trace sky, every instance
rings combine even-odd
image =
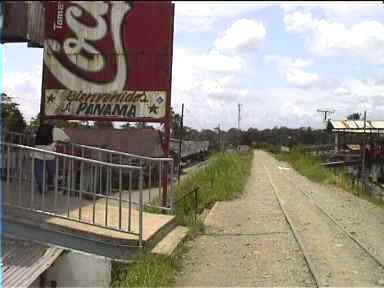
[[[251,127],[261,129],[285,126],[292,128],[305,127],[322,128],[322,116],[316,109],[334,110],[331,119],[342,119],[354,112],[363,113],[365,109],[370,120],[384,119],[384,21],[384,5],[381,1],[375,2],[175,2],[175,10],[172,91],[172,108],[181,114],[181,104],[185,105],[184,124],[198,130],[217,127],[227,130],[238,125],[238,104],[241,104],[241,129],[245,130]],[[38,113],[40,105],[42,49],[27,48],[26,44],[9,44],[3,45],[3,81],[4,91],[14,98],[28,121]]]

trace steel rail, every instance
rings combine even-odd
[[[267,168],[263,162],[263,166],[266,173],[268,177],[269,182],[272,186],[274,195],[278,202],[279,206],[281,209],[286,220],[286,221],[290,227],[294,237],[296,240],[303,254],[304,258],[305,261],[309,269],[309,271],[315,283],[316,287],[321,287],[319,278],[312,262],[308,255],[308,253],[298,233],[296,228],[293,223],[293,222],[290,217],[286,211],[279,195],[278,190],[272,179],[272,178]]]
[[[310,200],[312,204],[316,207],[326,216],[334,223],[336,227],[346,235],[353,241],[373,259],[377,264],[383,268],[384,268],[384,262],[383,262],[376,256],[372,253],[369,250],[366,246],[349,232],[341,225],[323,208],[307,193],[299,186],[298,187],[295,183],[295,187],[305,196]],[[283,174],[284,176],[288,181],[288,182],[292,184],[292,182],[287,176]]]

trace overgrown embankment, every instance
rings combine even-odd
[[[199,214],[205,208],[210,208],[217,201],[223,201],[233,199],[242,193],[248,177],[250,173],[251,164],[253,156],[253,152],[246,152],[248,153],[230,154],[219,153],[213,156],[209,159],[208,164],[182,181],[176,188],[176,199],[178,199],[176,205],[176,217],[179,224],[184,225],[190,225],[194,222],[195,208]],[[197,203],[195,203],[195,194],[191,192],[198,186]]]
[[[272,154],[280,161],[284,161],[287,162],[297,171],[302,175],[317,183],[330,184],[336,184],[337,182],[336,175],[330,170],[322,166],[319,158],[305,152],[300,149],[295,149],[290,152],[286,152],[276,153]]]
[[[359,197],[363,198],[380,207],[384,207],[383,203],[370,195],[364,188],[362,182],[357,179],[352,178],[344,169],[335,169],[335,170],[322,166],[319,158],[309,153],[306,153],[298,147],[290,152],[279,152],[275,149],[269,150],[276,159],[287,162],[300,174],[315,182],[323,184],[331,184],[341,188],[345,191],[352,193]]]
[[[217,201],[232,200],[242,193],[249,175],[253,156],[253,151],[245,153],[228,154],[220,153],[210,157],[206,166],[201,168],[192,174],[186,177],[176,188],[176,218],[179,225],[189,226],[191,229],[191,233],[190,237],[202,227],[199,222],[195,222],[196,216],[195,212],[199,213],[205,208],[209,208]],[[172,256],[160,256],[151,254],[147,251],[138,256],[135,262],[131,264],[113,264],[112,283],[112,287],[150,287],[169,286],[173,284],[176,272],[181,268],[181,256],[185,251],[186,247],[180,246]],[[197,195],[193,192],[196,187],[199,187]]]

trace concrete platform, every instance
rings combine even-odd
[[[151,252],[155,254],[166,255],[170,256],[181,242],[185,239],[189,230],[188,228],[182,226],[178,226],[173,230],[165,237],[153,248]]]
[[[49,193],[44,196],[44,206],[41,194],[34,194],[33,204],[31,206],[31,194],[22,189],[16,189],[9,193],[3,193],[2,198],[4,206],[2,218],[8,223],[14,226],[8,229],[8,233],[20,233],[24,235],[22,230],[29,230],[28,240],[44,241],[43,236],[35,240],[33,229],[37,229],[44,233],[54,233],[61,235],[65,234],[68,239],[79,239],[112,245],[116,248],[113,256],[119,255],[117,246],[134,249],[139,247],[139,212],[135,205],[131,205],[131,214],[127,203],[122,204],[121,211],[117,200],[99,199],[94,202],[91,200],[81,199],[76,195],[70,196],[66,195]],[[143,247],[150,249],[176,226],[175,216],[143,212]],[[71,242],[67,243],[55,236],[60,243],[52,243],[68,249],[72,249]],[[51,215],[35,212],[41,210],[56,215]],[[119,227],[120,212],[121,214],[121,231],[116,231]],[[81,250],[83,244],[76,246],[76,250]],[[31,208],[36,211],[27,210]],[[81,221],[78,220],[81,214]],[[46,243],[50,243],[48,238]],[[97,251],[96,247],[93,251]]]

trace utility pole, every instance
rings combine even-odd
[[[324,129],[327,129],[327,116],[328,114],[332,114],[336,111],[334,110],[327,110],[317,109],[317,112],[322,113],[324,113],[324,117],[323,121],[324,125]],[[328,137],[329,146],[331,143],[331,134],[329,134],[329,139]]]
[[[183,102],[182,107],[181,120],[179,134],[179,156],[178,176],[178,182],[180,182],[181,171],[182,147],[183,129],[183,124],[184,108],[184,104]]]
[[[220,152],[221,150],[221,135],[220,124],[217,125],[219,126],[214,129],[218,131],[218,147]]]
[[[221,151],[221,136],[220,123],[218,126],[218,139],[219,147],[219,151]]]
[[[367,186],[366,168],[366,111],[364,111],[364,126],[363,141],[362,150],[363,148],[362,155],[362,177],[364,188],[364,192],[366,192]]]
[[[243,104],[238,104],[238,130],[240,130],[240,126],[241,116],[241,105]]]
[[[336,111],[334,110],[325,110],[317,109],[317,112],[324,113],[324,120],[322,121],[326,122],[327,118],[327,115],[330,114],[334,113]]]

